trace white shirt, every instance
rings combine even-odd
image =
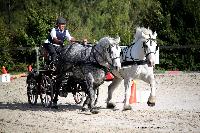
[[[56,35],[56,29],[54,28],[52,29],[50,34],[53,39],[54,37],[57,38]],[[72,36],[70,35],[68,30],[66,30],[66,35],[65,35],[69,42],[72,38]],[[63,30],[62,32],[64,32]]]

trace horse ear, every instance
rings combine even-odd
[[[120,37],[118,35],[115,39],[115,41],[118,45],[120,42]]]
[[[158,36],[157,35],[156,30],[153,34],[154,37]]]
[[[141,33],[142,37],[146,38],[146,34],[143,32]]]

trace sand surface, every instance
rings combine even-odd
[[[164,74],[156,75],[157,98],[156,107],[148,107],[146,103],[137,103],[132,105],[133,109],[129,111],[122,111],[123,106],[124,90],[123,84],[114,92],[114,101],[118,104],[115,110],[106,109],[107,87],[111,82],[105,82],[100,88],[99,101],[97,105],[100,109],[100,114],[91,114],[89,111],[85,112],[81,112],[81,105],[76,105],[71,94],[69,94],[67,98],[59,98],[59,110],[41,107],[40,101],[36,106],[32,106],[27,103],[26,88],[26,82],[25,84],[26,77],[20,78],[13,80],[9,83],[4,83],[0,82],[0,132],[4,133],[49,133],[53,132],[64,133],[71,132],[75,133],[80,132],[97,132],[103,133],[110,132],[108,133],[121,132],[126,133],[135,132],[153,132],[151,133],[160,132],[179,132],[192,133],[190,132],[199,133],[200,131],[200,73],[182,73],[174,75]],[[137,91],[141,91],[150,90],[149,85],[141,81],[137,81]]]

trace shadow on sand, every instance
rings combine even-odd
[[[84,111],[82,111],[82,105],[76,104],[64,103],[66,104],[60,104],[58,105],[58,109],[52,108],[43,107],[43,105],[41,104],[31,105],[28,103],[4,103],[0,102],[0,110],[6,109],[10,110],[14,110],[29,111],[49,111],[56,112],[73,111],[80,110],[79,114],[91,115],[91,113],[88,109]],[[106,109],[108,108],[98,107],[97,108],[100,112],[100,109]]]
[[[77,104],[70,104],[68,103],[64,104],[60,104],[58,105],[58,109],[43,107],[43,105],[41,104],[31,105],[28,103],[4,103],[0,102],[0,107],[1,111],[3,109],[15,110],[28,111],[28,110],[31,111],[52,111],[57,112],[66,111],[64,110],[70,111],[81,110],[82,108],[82,106]]]

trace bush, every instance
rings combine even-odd
[[[12,65],[14,66],[9,66],[7,69],[9,73],[23,72],[26,72],[27,70],[27,64],[23,63],[18,63],[16,64]]]

